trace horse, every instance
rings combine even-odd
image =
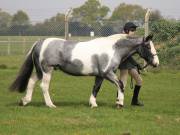
[[[91,107],[97,107],[96,100],[96,96],[100,88],[103,79],[106,79],[116,85],[118,92],[118,100],[116,103],[118,106],[123,107],[124,97],[123,83],[119,80],[115,73],[123,59],[127,57],[131,54],[137,53],[151,65],[155,67],[159,66],[159,60],[154,47],[152,40],[152,36],[150,35],[145,38],[141,37],[131,37],[124,34],[114,36],[97,38],[88,41],[80,42],[72,41],[59,38],[49,38],[43,39],[36,41],[28,53],[23,64],[20,69],[19,73],[16,78],[10,86],[10,90],[15,91],[24,92],[26,89],[26,95],[20,100],[20,105],[24,106],[31,102],[33,90],[36,82],[39,80],[41,80],[40,86],[42,89],[45,102],[46,106],[53,108],[57,107],[53,103],[50,97],[49,92],[49,86],[53,70],[60,70],[68,74],[75,76],[95,76],[95,82],[89,102],[90,100]],[[34,67],[36,72],[32,72]]]

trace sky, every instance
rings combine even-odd
[[[75,8],[81,6],[87,0],[0,0],[0,8],[4,11],[8,12],[13,15],[15,13],[19,10],[22,10],[26,12],[30,18],[32,22],[40,21],[44,21],[44,20],[56,15],[58,13],[64,13],[70,8]],[[147,8],[156,9],[160,11],[163,16],[170,18],[180,19],[180,0],[100,0],[103,6],[104,5],[108,6],[111,10],[111,12],[121,3],[133,4],[137,4],[145,8]]]

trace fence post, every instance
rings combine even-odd
[[[68,40],[69,36],[69,15],[71,14],[72,8],[71,8],[69,9],[68,9],[65,15],[65,39]]]
[[[149,18],[151,10],[149,9],[147,9],[147,11],[145,15],[145,22],[144,27],[145,33],[144,31],[145,34],[144,35],[145,37],[148,36],[149,32]],[[147,64],[145,60],[144,61],[144,66]],[[146,71],[146,67],[144,70]]]
[[[150,9],[147,9],[147,11],[145,17],[145,27],[144,25],[145,29],[145,37],[148,36],[149,32],[149,21],[150,11],[151,13]]]
[[[8,41],[7,54],[10,55],[11,53],[11,42],[9,37],[8,36]]]
[[[26,40],[24,36],[23,38],[23,56],[25,54],[26,48]]]

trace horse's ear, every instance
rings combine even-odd
[[[144,42],[148,42],[148,41],[153,39],[153,34],[150,34],[142,40],[146,41]]]

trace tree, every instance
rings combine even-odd
[[[11,23],[10,32],[13,34],[17,34],[22,35],[20,34],[25,34],[26,29],[27,29],[30,24],[30,21],[28,16],[24,11],[20,10],[15,14],[14,13]]]
[[[31,22],[30,21],[28,16],[24,11],[20,10],[18,11],[17,12],[17,13],[13,15],[12,21],[12,25],[27,25]]]
[[[60,34],[60,36],[64,35],[64,19],[65,15],[60,13],[58,13],[58,14],[50,18],[45,20],[44,22],[40,23],[38,23],[32,26],[28,29],[28,33],[31,35],[55,35],[59,36]]]
[[[163,20],[156,21],[152,23],[151,22],[150,28],[152,33],[155,33],[155,40],[160,41],[170,41],[177,36],[178,36],[179,31],[178,30],[179,25],[176,21],[161,19]]]
[[[113,21],[121,20],[124,23],[128,21],[136,21],[140,23],[142,23],[144,20],[144,16],[146,12],[146,10],[140,6],[138,5],[134,5],[122,3],[123,4],[121,4],[116,8],[115,9],[113,12],[111,17],[109,18]]]
[[[101,36],[101,32],[100,31],[103,26],[103,22],[105,18],[110,10],[108,7],[104,6],[102,6],[98,0],[87,0],[83,5],[77,8],[74,8],[73,11],[71,20],[74,22],[78,22],[78,29],[79,29],[83,30],[80,32],[82,33],[86,33],[86,35],[92,31],[96,32],[95,33],[95,35],[97,35]],[[73,29],[74,33],[78,33],[74,31],[75,29],[73,24],[71,22],[71,27],[69,28]],[[83,31],[84,28],[84,32]]]
[[[10,25],[10,24],[12,17],[9,13],[5,12],[0,9],[0,34],[6,34],[7,32],[7,30]]]
[[[110,10],[109,9],[108,7],[104,6],[102,6],[98,0],[89,0],[85,2],[84,5],[81,6],[77,8],[73,9],[73,14],[72,12],[73,18],[76,18],[82,22],[86,24],[92,25],[95,21],[99,21],[105,18]]]
[[[150,20],[151,22],[161,20],[163,19],[163,17],[160,12],[159,10],[155,10],[151,12],[150,16]]]
[[[52,17],[51,18],[46,20],[43,25],[44,25],[44,26],[50,35],[52,32],[52,35],[62,35],[60,36],[64,35],[64,31],[65,27],[64,29],[65,22],[64,24],[65,15],[60,13],[59,12],[56,16]]]

